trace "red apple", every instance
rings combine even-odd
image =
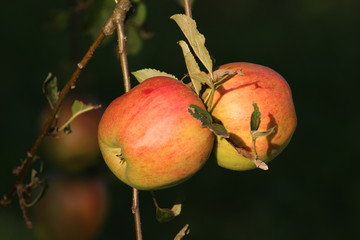
[[[257,103],[261,114],[261,123],[258,131],[265,131],[277,125],[276,132],[266,137],[259,137],[256,142],[256,149],[260,160],[267,162],[276,157],[288,144],[296,128],[297,120],[292,98],[290,87],[282,76],[273,70],[267,67],[255,64],[243,62],[225,64],[219,69],[231,69],[243,73],[236,75],[216,90],[213,105],[212,115],[221,122],[229,132],[232,140],[236,145],[250,151],[253,155],[254,151],[252,144],[252,137],[250,131],[250,121],[253,110],[253,103]],[[253,162],[239,154],[231,144],[226,140],[218,137],[214,149],[218,164],[223,167],[234,170],[245,170],[252,169],[256,167]]]
[[[76,117],[70,124],[72,132],[68,134],[60,131],[56,136],[48,137],[46,138],[42,149],[44,154],[43,157],[57,167],[69,171],[80,171],[89,167],[95,164],[98,159],[99,161],[100,152],[97,140],[97,130],[101,115],[101,110],[95,109],[84,113]],[[69,99],[64,102],[59,115],[58,127],[60,127],[71,117],[72,113],[71,107],[74,99]]]
[[[105,161],[114,174],[125,183],[140,190],[154,190],[173,186],[186,180],[199,170],[207,160],[212,149],[214,137],[208,129],[202,127],[201,122],[190,115],[188,111],[188,105],[193,104],[204,108],[203,103],[193,91],[180,81],[167,77],[154,77],[146,80],[125,94],[115,99],[105,111],[100,122],[98,135],[100,148]]]
[[[36,206],[34,210],[35,220],[35,233],[39,240],[89,240],[94,239],[99,231],[105,216],[107,204],[107,196],[105,187],[102,181],[96,178],[59,178],[59,179],[49,179],[49,187],[44,196]]]

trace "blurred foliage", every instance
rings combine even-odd
[[[360,193],[360,181],[357,171],[360,163],[357,159],[358,138],[360,113],[356,110],[358,73],[357,67],[360,54],[359,8],[360,2],[356,0],[297,0],[293,1],[279,0],[225,0],[221,2],[214,0],[198,1],[193,4],[193,16],[196,20],[199,30],[206,38],[207,47],[216,60],[216,65],[237,61],[247,61],[269,66],[282,74],[291,86],[299,120],[297,130],[287,149],[275,160],[269,164],[269,171],[234,172],[217,167],[211,160],[191,179],[175,188],[157,192],[158,203],[167,207],[179,190],[186,196],[181,215],[168,223],[161,224],[156,221],[151,196],[148,192],[140,192],[144,239],[168,239],[177,234],[182,226],[189,223],[191,230],[190,239],[277,239],[359,239]],[[4,60],[1,66],[1,105],[4,113],[1,118],[2,134],[1,150],[3,163],[0,169],[0,192],[5,193],[14,181],[11,171],[26,154],[38,133],[37,123],[42,107],[47,104],[41,90],[43,80],[50,71],[61,80],[60,85],[68,78],[93,39],[89,31],[98,29],[106,15],[96,12],[104,1],[96,0],[83,12],[70,11],[78,1],[40,0],[35,2],[29,1],[8,1],[2,4],[2,35],[0,49]],[[147,10],[144,28],[151,29],[153,37],[143,41],[141,51],[129,57],[130,71],[146,68],[155,68],[181,77],[187,72],[181,51],[175,42],[184,38],[175,23],[168,18],[183,11],[177,1],[145,1]],[[98,50],[80,78],[75,93],[91,94],[105,106],[122,92],[121,74],[116,53],[116,37],[111,37]],[[111,195],[110,214],[98,239],[124,239],[134,239],[133,221],[131,211],[131,189],[112,178],[106,167],[102,165],[102,169],[108,178],[109,191]],[[0,208],[0,239],[27,240],[35,239],[31,230],[26,229],[15,197],[12,208]]]

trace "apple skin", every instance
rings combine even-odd
[[[167,77],[154,77],[146,80],[132,89],[127,93],[115,99],[106,109],[99,124],[99,130],[98,135],[100,148],[104,159],[111,171],[121,180],[132,187],[142,190],[156,190],[174,186],[188,179],[200,169],[206,161],[211,153],[214,140],[213,134],[206,128],[202,128],[200,121],[191,116],[187,108],[192,103],[205,109],[201,100],[193,91],[180,81]]]
[[[241,62],[236,62],[221,66],[220,69],[231,69],[237,71],[241,71],[243,75],[238,74],[218,88],[215,93],[212,112],[213,117],[221,122],[229,132],[232,140],[237,145],[243,147],[247,150],[253,152],[252,145],[252,139],[250,131],[250,123],[251,115],[254,109],[252,104],[256,102],[261,113],[261,123],[258,131],[265,131],[277,125],[276,132],[268,136],[258,138],[256,142],[256,148],[259,159],[266,163],[275,158],[288,144],[296,128],[297,120],[290,87],[282,76],[273,70],[267,67],[251,63]],[[227,140],[218,137],[214,147],[214,152],[219,166],[233,170],[247,170],[256,168],[254,163],[241,155],[229,144]]]
[[[106,216],[107,209],[108,197],[105,185],[101,179],[94,177],[56,177],[49,180],[49,186],[43,198],[35,206],[33,214],[35,222],[34,226],[36,235],[39,240],[90,240],[95,238],[101,227]]]
[[[70,172],[78,172],[86,169],[96,164],[96,162],[100,159],[100,150],[98,145],[97,136],[98,125],[102,114],[101,109],[96,109],[84,113],[76,117],[71,123],[72,132],[68,134],[61,132],[55,137],[47,137],[42,148],[42,152],[47,160],[55,167]],[[64,102],[59,115],[59,126],[62,126],[72,115],[71,110],[72,104],[75,99],[74,98],[70,98]],[[45,120],[48,115],[48,110],[46,114],[43,118]],[[78,100],[87,99],[88,98],[84,97]]]

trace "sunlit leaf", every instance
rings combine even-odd
[[[189,235],[190,231],[189,224],[186,224],[179,232],[175,237],[174,240],[181,240],[188,235]]]
[[[131,73],[134,75],[138,82],[140,82],[140,83],[149,78],[154,77],[160,76],[169,77],[174,79],[178,79],[173,75],[169,74],[165,72],[162,72],[158,70],[154,69],[146,68],[147,69],[142,69]]]
[[[84,102],[77,100],[75,100],[72,105],[72,115],[66,122],[63,126],[59,128],[59,132],[62,131],[63,131],[68,128],[69,124],[77,117],[82,114],[89,111],[100,108],[101,106],[102,105],[85,104]],[[71,132],[71,129],[70,130]]]
[[[179,41],[178,43],[182,50],[184,56],[187,69],[196,93],[199,95],[201,90],[202,84],[211,84],[211,81],[206,73],[201,71],[195,59],[186,42],[184,41]]]
[[[178,203],[174,205],[171,209],[171,210],[174,214],[174,216],[176,216],[180,215],[182,208],[182,204],[180,203]]]
[[[213,67],[213,63],[209,53],[206,47],[205,46],[205,37],[198,31],[196,23],[193,19],[183,14],[177,14],[170,17],[178,24],[178,25],[182,31],[189,42],[190,45],[196,55],[205,67],[210,74],[212,74]]]
[[[241,72],[232,70],[233,69],[219,69],[215,71],[214,70],[213,75],[214,80],[213,82],[215,86],[215,89],[219,88],[219,87],[227,81],[231,79],[236,75],[238,74],[242,74]]]

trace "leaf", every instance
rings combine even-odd
[[[49,73],[46,79],[44,80],[42,88],[43,92],[45,95],[52,110],[54,107],[54,106],[58,100],[58,93],[57,78],[51,75],[53,74]]]
[[[264,162],[258,159],[254,159],[256,160],[252,160],[256,166],[258,168],[266,171],[267,170],[269,169],[268,165]]]
[[[212,109],[212,105],[214,97],[215,92],[215,88],[213,87],[212,86],[209,90],[207,97],[206,97],[204,102],[207,107],[208,111],[211,111]]]
[[[233,77],[238,74],[243,74],[239,71],[237,71],[230,69],[219,69],[215,71],[214,70],[213,75],[214,81],[213,81],[215,88],[215,89],[219,88],[222,84],[229,80]]]
[[[182,204],[180,203],[178,203],[174,205],[171,210],[174,214],[174,216],[176,216],[180,215],[182,207]]]
[[[175,237],[174,240],[182,240],[185,236],[189,235],[190,231],[189,224],[186,224]]]
[[[140,32],[138,28],[132,25],[128,25],[130,26],[127,26],[125,30],[126,30],[127,39],[128,39],[126,46],[127,50],[127,53],[130,55],[134,55],[138,54],[141,50],[143,45],[143,41],[141,37],[140,36]]]
[[[215,123],[214,123],[210,125],[209,128],[212,132],[214,132],[215,135],[221,137],[225,138],[229,138],[230,136],[229,132],[226,129],[223,125]]]
[[[196,93],[199,95],[202,87],[202,84],[207,84],[208,86],[212,86],[213,84],[211,80],[207,74],[205,72],[201,71],[197,63],[186,42],[184,41],[179,41],[178,43],[182,49],[185,60],[186,66],[191,80],[194,87]]]
[[[216,136],[225,138],[229,138],[229,134],[225,127],[222,125],[217,123],[213,123],[213,121],[212,117],[209,112],[200,107],[192,104],[188,106],[188,111],[192,116],[198,120],[200,120],[203,128],[207,127],[209,130],[213,132]]]
[[[30,207],[34,205],[39,202],[44,195],[46,190],[47,190],[47,183],[46,179],[44,179],[40,178],[40,174],[42,174],[43,168],[43,162],[41,162],[39,169],[39,171],[32,169],[31,174],[31,178],[30,183],[26,184],[25,188],[27,192],[30,192],[29,196],[24,203],[25,207]]]
[[[188,106],[188,111],[192,116],[198,120],[200,120],[202,124],[202,127],[209,127],[213,122],[211,115],[205,110],[197,105],[192,104]]]
[[[63,126],[59,128],[59,132],[65,130],[65,129],[69,129],[68,126],[75,118],[82,114],[91,110],[97,109],[101,107],[101,105],[98,105],[86,104],[81,101],[77,100],[75,100],[72,105],[72,115],[66,122]],[[71,133],[71,128],[70,131]]]
[[[160,208],[156,208],[156,218],[158,222],[163,223],[168,222],[175,218],[175,216],[173,212],[169,209],[165,208],[166,209]]]
[[[191,18],[183,14],[176,14],[170,17],[178,24],[178,25],[189,42],[189,43],[196,55],[205,67],[210,74],[212,74],[213,67],[213,63],[209,53],[205,46],[205,38],[197,29],[196,22]]]
[[[258,130],[259,126],[260,126],[261,118],[261,114],[259,110],[258,105],[255,103],[253,103],[254,110],[251,116],[251,120],[250,125],[251,131],[255,131]]]
[[[137,3],[135,7],[135,13],[129,20],[131,23],[138,27],[141,27],[144,23],[146,19],[147,15],[147,9],[146,4],[142,1],[137,1]]]
[[[251,131],[252,136],[255,138],[266,136],[268,136],[274,133],[277,127],[278,126],[275,126],[269,129],[270,130],[259,132],[261,131]]]
[[[114,10],[114,0],[103,0],[101,1],[94,1],[92,7],[88,9],[87,13],[87,17],[85,19],[87,27],[88,25],[87,31],[90,36],[94,39],[98,36],[99,32],[102,28],[104,24],[107,20]],[[105,40],[103,44],[104,45],[111,41],[109,41]]]
[[[143,69],[133,72],[132,73],[138,81],[140,83],[149,78],[154,77],[161,76],[173,78],[179,80],[173,75],[169,74],[165,72],[162,72],[158,70],[154,69],[146,68],[147,69]]]

